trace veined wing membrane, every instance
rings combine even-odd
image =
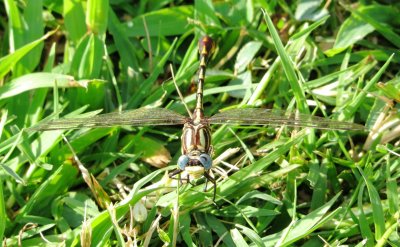
[[[310,127],[320,129],[347,130],[365,130],[364,126],[357,124],[346,122],[337,121],[305,114],[290,113],[280,110],[271,109],[249,108],[244,108],[242,109],[233,109],[218,113],[209,118],[208,121],[211,124],[226,124],[249,125],[269,125],[278,126],[285,125],[295,127]]]
[[[139,126],[162,125],[175,125],[184,124],[186,120],[186,117],[180,114],[170,110],[162,108],[140,108],[137,109],[120,112],[107,113],[88,118],[73,118],[57,119],[41,123],[29,129],[33,131],[54,130],[71,129],[82,128],[86,127],[90,128],[101,127],[126,126]]]

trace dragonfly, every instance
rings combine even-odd
[[[205,81],[206,67],[207,62],[214,49],[215,45],[214,41],[209,36],[205,36],[199,39],[199,54],[200,60],[197,84],[196,99],[196,103],[193,112],[189,117],[165,108],[142,108],[131,110],[102,114],[88,118],[79,118],[57,119],[41,123],[31,128],[31,130],[38,131],[44,131],[70,129],[123,126],[152,126],[175,125],[183,125],[181,140],[181,155],[177,161],[177,168],[168,174],[170,178],[176,178],[185,171],[187,175],[187,182],[189,182],[189,175],[195,179],[203,177],[206,179],[204,190],[206,192],[208,180],[213,184],[213,201],[215,204],[216,191],[217,187],[216,180],[210,172],[212,167],[212,149],[210,124],[250,125],[263,125],[301,127],[310,127],[319,129],[336,130],[364,130],[364,126],[358,124],[347,122],[337,121],[305,114],[291,113],[281,110],[277,110],[257,108],[243,108],[233,109],[217,113],[210,117],[204,116],[203,99],[203,90]]]

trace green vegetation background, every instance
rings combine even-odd
[[[61,1],[39,0],[1,0],[0,16],[0,238],[5,246],[121,246],[125,245],[156,246],[168,245],[213,246],[399,246],[399,181],[400,173],[399,144],[399,91],[400,5],[395,1],[322,1],[318,0],[280,1],[185,1],[69,0]],[[214,159],[230,150],[223,162],[216,164],[213,173],[218,180],[217,207],[212,202],[212,189],[203,193],[204,179],[176,190],[177,181],[170,181],[165,174],[175,166],[180,153],[181,126],[161,127],[80,129],[71,131],[32,132],[26,129],[46,119],[61,117],[90,117],[99,113],[147,107],[164,107],[186,115],[171,78],[172,71],[189,107],[193,107],[198,65],[197,40],[206,33],[216,41],[216,49],[209,62],[205,87],[205,104],[207,116],[228,108],[259,107],[301,112],[364,125],[368,131],[322,131],[274,126],[213,126]]]

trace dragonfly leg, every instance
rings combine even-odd
[[[180,169],[176,169],[174,170],[168,174],[169,178],[173,178],[177,175],[183,172],[184,171]]]
[[[176,175],[178,175],[182,173],[184,171],[180,169],[176,169],[174,170],[167,175],[172,179],[176,179]],[[180,175],[179,178],[179,184],[180,186],[184,183],[182,183],[182,179]]]
[[[205,171],[204,176],[206,179],[206,184],[204,190],[205,192],[207,189],[207,184],[209,180],[213,185],[214,186],[213,191],[213,203],[216,204],[215,202],[216,194],[216,187],[217,187],[215,179],[208,173],[210,172],[206,172]]]
[[[190,177],[190,176],[191,175],[187,174],[186,182],[192,185],[192,186],[196,186],[194,185],[196,184],[192,183],[193,179],[191,182]]]
[[[185,170],[178,169],[176,169],[174,170],[168,174],[171,179],[178,179],[175,176],[182,173]],[[178,177],[180,184],[181,187],[183,185],[183,181],[186,181],[186,183],[189,183],[194,186],[194,184],[190,181],[190,177],[188,173],[186,178],[182,178],[182,176],[179,176],[179,179]]]

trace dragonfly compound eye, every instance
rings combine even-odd
[[[211,155],[205,154],[201,154],[199,158],[200,163],[202,164],[205,170],[209,170],[212,166],[212,160],[210,156]]]
[[[179,158],[177,164],[178,162],[178,165],[179,169],[184,170],[189,161],[189,157],[186,155],[181,155]]]
[[[205,55],[207,57],[212,53],[213,53],[215,48],[215,44],[213,40],[208,36],[203,36],[205,37],[201,37],[199,41],[199,52],[201,55]]]

